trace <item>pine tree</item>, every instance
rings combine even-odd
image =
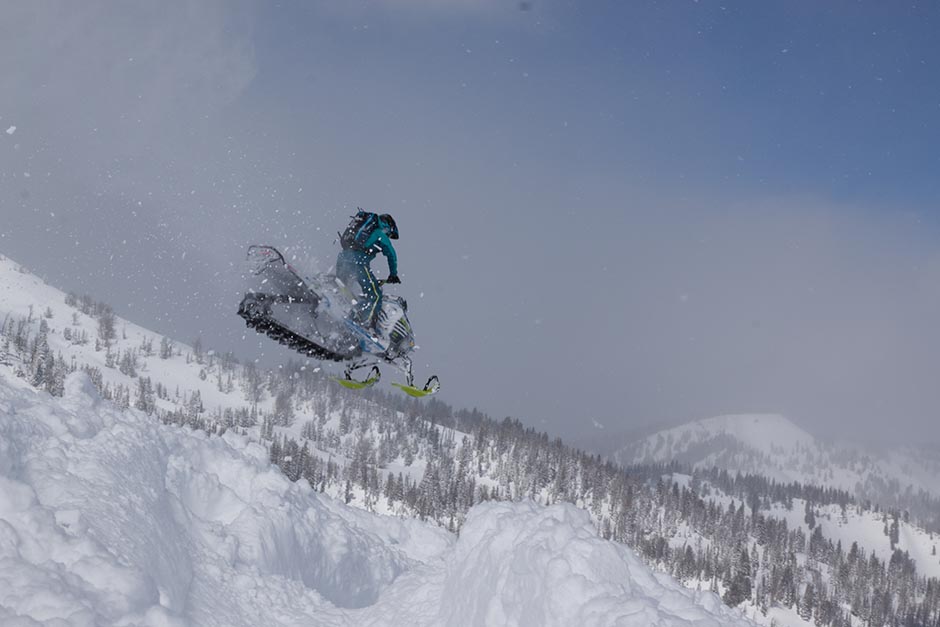
[[[116,386],[114,394],[115,396],[114,400],[121,409],[128,409],[130,406],[130,393],[128,388],[122,384]]]
[[[39,334],[33,343],[30,356],[30,360],[28,368],[28,376],[30,384],[38,388],[44,389],[48,378],[52,376],[52,370],[49,363],[50,351],[47,340],[48,326],[44,318],[40,324]]]
[[[722,598],[727,605],[734,607],[751,597],[750,559],[746,546],[735,551],[736,555],[728,565],[724,577],[726,591]]]
[[[736,576],[743,600],[747,600],[751,598],[752,592],[752,583],[751,579],[752,575],[751,566],[751,562],[748,551],[746,547],[742,547],[739,557],[737,568]]]
[[[46,377],[45,390],[54,396],[63,396],[65,388],[65,379],[69,371],[69,367],[59,353],[54,360],[50,351],[47,357],[47,371],[52,374]]]
[[[298,459],[296,465],[296,476],[295,481],[300,479],[304,474],[309,463],[310,455],[308,443],[305,441],[298,453]]]
[[[292,400],[292,395],[290,389],[285,389],[278,392],[275,398],[274,415],[275,420],[278,425],[288,427],[293,423],[294,415]]]
[[[246,398],[250,402],[256,404],[260,402],[263,397],[264,391],[264,382],[261,374],[253,362],[248,362],[245,367],[244,372],[244,378],[243,382]]]
[[[104,306],[98,315],[98,336],[102,341],[106,347],[110,345],[111,341],[116,338],[116,321],[115,316],[110,307]]]
[[[269,459],[272,464],[279,465],[281,462],[281,448],[280,443],[278,438],[273,438],[271,445],[269,449]]]
[[[164,360],[168,359],[172,356],[173,352],[172,348],[172,344],[167,337],[162,337],[160,345],[159,353],[159,357]]]
[[[807,621],[812,619],[816,606],[816,599],[814,587],[812,583],[807,583],[804,594],[799,604],[799,613],[800,617]]]
[[[195,390],[186,403],[186,415],[191,419],[197,418],[205,409],[201,398],[201,394],[199,390]]]
[[[792,607],[796,601],[796,592],[793,571],[791,563],[795,562],[795,556],[791,553],[789,562],[784,568],[781,577],[779,596],[780,600],[784,607],[788,608]]]
[[[192,346],[193,352],[193,356],[197,364],[202,365],[204,362],[204,352],[201,337],[196,337],[193,341]]]
[[[153,414],[156,408],[155,400],[150,378],[148,377],[140,377],[138,381],[137,396],[135,402],[135,408],[145,412],[148,414]]]
[[[123,352],[119,364],[119,371],[128,376],[132,377],[132,378],[137,376],[137,370],[138,362],[136,350],[127,349]]]

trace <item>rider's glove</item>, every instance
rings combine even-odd
[[[391,284],[400,284],[401,282],[400,278],[396,275],[392,274],[394,275],[389,275],[386,281],[386,283]]]

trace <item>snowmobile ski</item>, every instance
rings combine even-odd
[[[360,390],[374,385],[381,379],[381,374],[377,366],[373,366],[368,377],[365,380],[361,381],[356,380],[351,377],[351,373],[347,370],[345,378],[334,377],[334,380],[347,389]]]
[[[393,386],[397,387],[410,396],[417,398],[422,398],[434,394],[439,391],[440,387],[438,377],[435,375],[430,378],[423,389],[408,385],[396,383],[392,383]]]

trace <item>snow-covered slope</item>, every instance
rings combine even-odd
[[[353,509],[311,490],[304,480],[293,484],[268,463],[265,449],[230,431],[221,437],[159,423],[150,416],[102,401],[84,373],[70,374],[62,399],[34,390],[0,368],[0,623],[64,625],[709,625],[747,624],[710,594],[689,592],[667,577],[654,575],[625,547],[598,538],[586,513],[568,505],[542,507],[529,503],[486,503],[472,510],[459,538],[418,521],[384,517]]]
[[[861,510],[856,506],[848,506],[843,514],[838,506],[815,507],[815,522],[822,530],[823,535],[834,543],[841,542],[846,549],[854,542],[885,563],[889,562],[893,551],[889,537],[884,533],[885,521],[884,514]],[[908,553],[915,562],[919,573],[927,577],[940,578],[940,558],[935,552],[940,540],[935,535],[902,521],[899,525],[897,549]],[[768,512],[771,516],[786,520],[790,529],[802,529],[808,538],[812,532],[805,521],[804,512],[805,501],[796,499],[789,511],[778,503]]]
[[[142,593],[107,587],[108,577],[72,573],[69,560],[53,575],[32,561],[19,561],[6,581],[19,582],[24,572],[36,574],[39,588],[56,590],[53,603],[80,611],[70,623],[110,624],[127,615],[129,623],[172,624],[311,624],[370,624],[612,624],[624,611],[624,598],[637,613],[621,624],[678,624],[674,609],[692,602],[680,617],[726,616],[715,596],[685,593],[656,607],[649,599],[677,595],[672,578],[650,574],[625,546],[597,541],[598,531],[613,524],[612,504],[596,504],[583,492],[577,502],[592,514],[568,507],[485,502],[500,488],[499,499],[535,498],[539,504],[558,500],[553,485],[530,492],[530,478],[544,473],[532,467],[506,477],[495,440],[477,452],[476,434],[440,426],[432,413],[402,413],[345,391],[313,371],[259,372],[261,394],[252,396],[245,367],[162,337],[116,317],[110,342],[98,342],[101,316],[85,301],[77,303],[0,256],[0,368],[28,377],[35,364],[31,349],[42,325],[50,348],[72,370],[91,365],[97,388],[116,401],[104,401],[71,378],[62,401],[35,394],[20,377],[8,379],[23,395],[53,403],[47,413],[66,421],[66,426],[42,418],[26,422],[57,454],[42,467],[43,446],[26,443],[34,474],[23,475],[4,459],[24,459],[22,440],[15,456],[0,449],[0,478],[12,478],[0,492],[33,491],[25,509],[38,504],[54,512],[45,530],[18,527],[15,535],[33,546],[58,546],[43,535],[59,529],[84,542],[90,538],[107,548],[91,550],[89,561],[131,569],[118,577]],[[813,451],[814,439],[781,418],[725,417],[652,449],[663,461],[695,450],[695,441],[716,447],[714,459],[768,470],[767,460],[784,459],[781,472],[801,466],[786,451]],[[468,504],[485,501],[471,510],[438,508],[429,518],[460,532],[460,540],[438,529],[347,508],[323,493],[370,512],[423,517],[430,511],[388,488],[387,479],[405,476],[416,495],[452,469],[432,462],[443,454],[453,468],[478,468],[466,478],[481,487]],[[832,507],[815,510],[829,537],[856,542],[887,560],[891,547],[878,516],[849,509],[847,520]],[[927,574],[937,573],[932,537],[902,523],[900,544]],[[709,543],[688,525],[656,531],[655,514],[637,528],[660,534],[674,550]],[[117,405],[135,404],[135,390],[144,378],[160,388],[153,415],[121,411]],[[753,602],[739,606],[763,624],[805,625],[793,608],[773,607],[764,616]],[[321,462],[320,471],[307,476],[321,494],[311,493],[304,480],[294,485],[266,461],[276,458],[287,477],[298,479],[305,453]],[[293,421],[271,423],[286,380],[291,380]],[[10,600],[20,612],[40,598],[13,584]],[[203,426],[226,435],[212,438],[198,431],[160,426],[161,420]],[[0,442],[17,442],[15,425],[8,428],[0,401]],[[801,509],[777,510],[793,529],[803,526]],[[718,583],[685,577],[687,587],[725,591]],[[137,370],[129,375],[115,357],[133,353]],[[232,424],[222,412],[251,408],[252,414]],[[310,446],[284,454],[287,437]],[[24,319],[32,338],[14,346]],[[375,469],[374,490],[372,477],[360,478],[350,467]],[[445,492],[459,494],[465,483],[449,481]],[[646,556],[657,569],[672,573],[671,565]],[[714,434],[730,434],[720,455]],[[81,439],[82,455],[74,455],[70,438]],[[168,342],[172,351],[147,350]],[[197,392],[205,409],[192,409]],[[430,445],[432,432],[442,449]],[[527,457],[539,464],[542,454]]]
[[[888,506],[895,506],[898,495],[908,491],[916,495],[920,490],[940,498],[940,457],[924,449],[907,448],[876,452],[851,443],[823,443],[781,415],[723,415],[697,421],[657,433],[627,445],[611,456],[624,465],[678,461],[700,468],[717,467],[734,472],[759,474],[785,482],[798,482],[843,489],[862,500],[870,499]]]
[[[31,318],[34,335],[40,320],[45,320],[49,328],[47,339],[52,354],[61,354],[66,362],[75,363],[78,367],[91,366],[100,369],[105,382],[114,387],[123,385],[133,392],[137,388],[139,377],[123,372],[113,364],[107,368],[109,353],[117,362],[123,354],[133,353],[136,360],[136,374],[160,383],[172,393],[168,399],[157,399],[156,406],[167,411],[182,406],[193,393],[198,392],[207,413],[227,409],[243,408],[248,404],[241,390],[224,390],[219,379],[206,373],[221,375],[221,367],[210,368],[206,361],[197,364],[192,358],[193,347],[165,338],[171,353],[164,359],[157,354],[163,337],[118,316],[114,317],[115,336],[107,349],[99,346],[99,319],[66,304],[66,294],[43,281],[12,260],[0,254],[0,321]],[[205,360],[219,362],[218,356],[207,355]],[[88,339],[84,344],[76,340],[80,335]],[[143,349],[147,344],[151,351]]]

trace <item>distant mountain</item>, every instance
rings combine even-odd
[[[920,509],[923,504],[940,498],[940,451],[913,447],[897,448],[880,452],[849,442],[822,442],[781,415],[768,414],[721,415],[661,431],[630,443],[616,451],[611,458],[624,465],[679,462],[698,468],[715,467],[742,474],[758,474],[783,482],[795,482],[840,488],[849,492],[861,501],[870,500],[883,506],[904,509]]]

